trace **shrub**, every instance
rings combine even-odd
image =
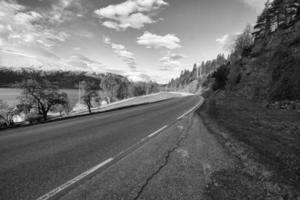
[[[208,108],[207,111],[210,116],[212,117],[216,117],[218,116],[218,112],[216,104],[216,100],[217,99],[212,98],[208,99],[208,106],[207,104]]]
[[[212,88],[214,91],[219,90],[219,89],[224,90],[228,79],[229,70],[228,65],[223,65],[217,69],[213,74],[212,76],[215,80],[215,81]]]
[[[30,124],[34,124],[41,123],[43,120],[43,115],[36,113],[29,113],[26,117],[25,121],[29,122]]]

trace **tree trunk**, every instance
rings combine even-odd
[[[43,113],[43,117],[44,121],[47,121],[47,112],[45,110]]]
[[[88,105],[88,111],[90,115],[92,113],[91,109],[91,105]]]

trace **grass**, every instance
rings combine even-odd
[[[156,93],[148,95],[140,96],[122,100],[114,102],[115,103],[107,104],[106,106],[102,106],[99,108],[96,107],[91,109],[94,112],[98,112],[125,107],[142,104],[156,102],[173,98],[179,97],[183,96],[182,95],[174,93],[162,92],[158,93]],[[85,109],[81,110],[75,111],[71,114],[73,115],[85,113],[88,111]]]
[[[299,179],[300,173],[300,113],[294,111],[274,110],[267,109],[261,106],[261,103],[252,101],[246,99],[233,97],[222,97],[207,103],[208,107],[208,113],[218,124],[229,132],[230,132],[231,136],[251,147],[254,152],[254,156],[258,162],[262,163],[272,170],[276,171],[274,178],[287,184],[295,186],[299,188],[300,183]]]

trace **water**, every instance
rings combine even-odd
[[[0,88],[0,99],[12,106],[18,104],[19,102],[18,97],[21,96],[22,92],[22,90],[17,88]],[[67,93],[71,109],[72,108],[73,108],[78,101],[78,90],[74,89],[61,89],[60,91]]]

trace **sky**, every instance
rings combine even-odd
[[[155,81],[161,83],[166,83],[172,78],[179,76],[181,70],[193,68],[193,64],[215,58],[218,53],[228,53],[227,44],[243,30],[247,24],[254,24],[264,5],[264,0],[0,0],[0,66],[11,67],[31,67],[44,70],[64,70],[83,71],[101,73],[115,73],[123,75],[134,81]]]

